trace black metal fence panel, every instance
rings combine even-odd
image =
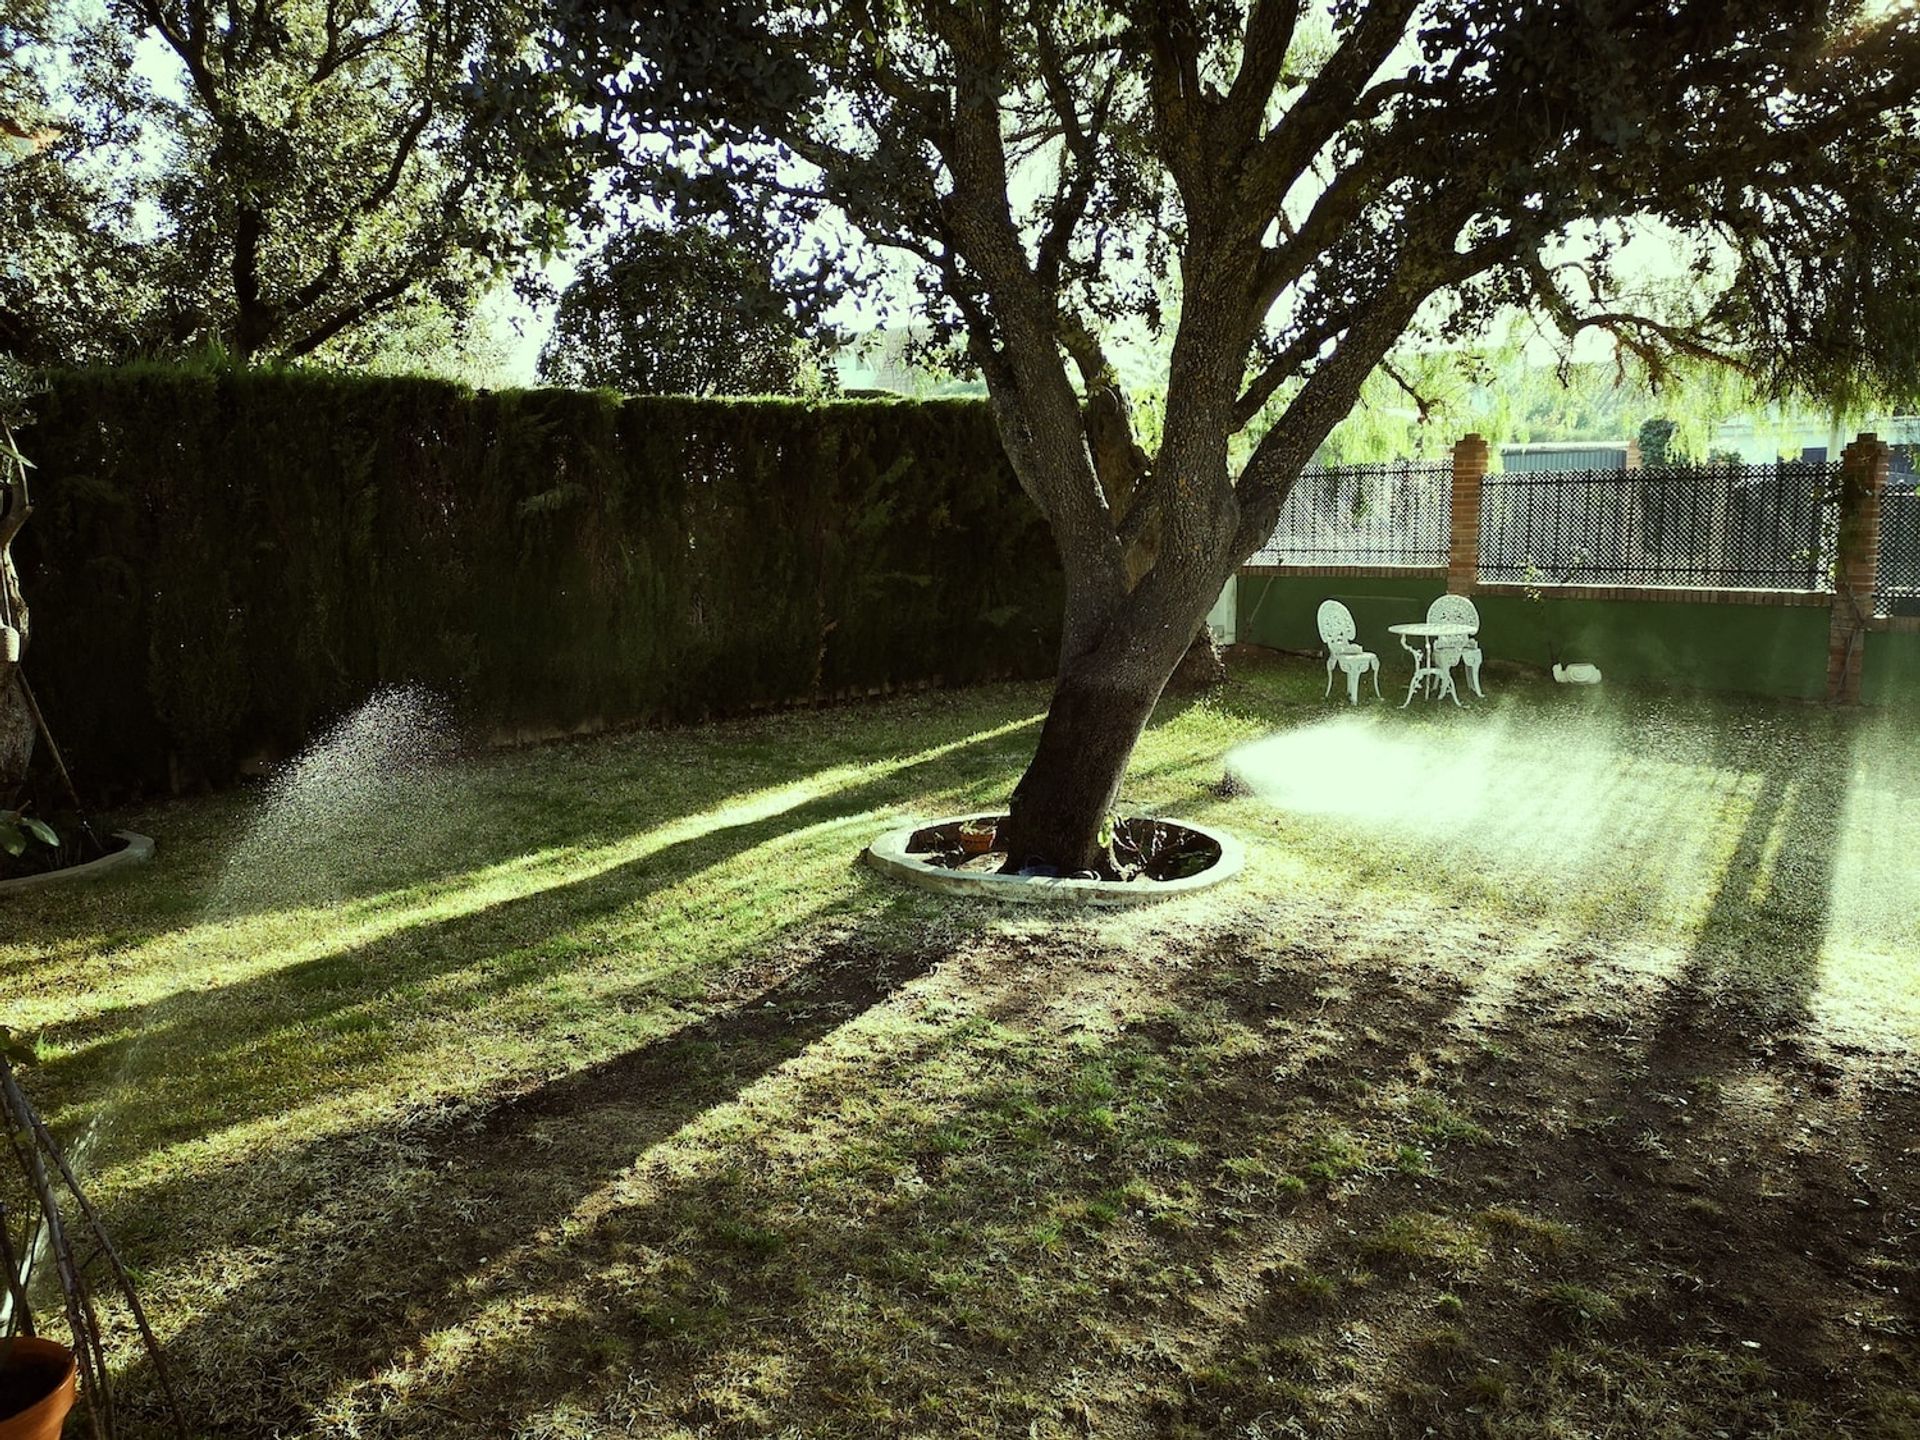
[[[1271,539],[1251,559],[1254,564],[1444,567],[1448,563],[1452,462],[1402,461],[1306,469],[1295,483]]]
[[[1883,498],[1878,569],[1875,590],[1875,610],[1878,615],[1920,615],[1920,489],[1903,488],[1888,490]]]
[[[1541,585],[1625,585],[1651,587],[1817,591],[1829,590],[1836,552],[1838,463],[1794,461],[1760,465],[1728,464],[1487,475],[1483,483],[1480,576],[1485,580]]]

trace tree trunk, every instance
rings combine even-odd
[[[1181,696],[1192,696],[1224,683],[1227,677],[1226,665],[1210,628],[1203,624],[1167,683],[1164,693]]]
[[[1105,821],[1114,810],[1131,755],[1159,697],[1162,684],[1135,673],[1106,676],[1098,665],[1082,662],[1059,677],[1034,757],[1011,798],[1009,820],[1002,838],[1010,870],[1040,864],[1066,875],[1105,869],[1109,856],[1099,837]]]
[[[1108,869],[1111,858],[1099,835],[1108,817],[1115,813],[1129,760],[1172,672],[1186,654],[1218,587],[1186,587],[1175,595],[1148,584],[1138,588],[1100,630],[1096,643],[1063,664],[1034,756],[1012,796],[1001,839],[1011,869],[1043,864],[1065,875]]]
[[[18,803],[32,753],[36,728],[22,692],[12,677],[16,667],[0,663],[0,809],[14,808]]]

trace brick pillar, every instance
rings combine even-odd
[[[1484,438],[1476,433],[1470,433],[1453,446],[1452,462],[1450,545],[1447,588],[1451,594],[1471,594],[1478,580],[1482,511],[1482,483],[1488,469],[1489,447]]]
[[[1890,447],[1871,433],[1861,435],[1842,452],[1835,585],[1830,624],[1827,699],[1839,704],[1857,704],[1859,700],[1867,627],[1872,615],[1879,554],[1882,501],[1890,466]]]

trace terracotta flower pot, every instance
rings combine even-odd
[[[77,1363],[68,1348],[45,1338],[17,1337],[0,1341],[0,1440],[59,1440],[65,1418],[77,1399]]]
[[[960,845],[964,853],[970,856],[978,856],[986,853],[991,849],[997,838],[997,823],[987,823],[976,829],[972,824],[961,827],[957,832]]]

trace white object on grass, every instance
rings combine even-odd
[[[1430,624],[1454,624],[1470,626],[1473,632],[1460,643],[1444,639],[1435,642],[1433,662],[1440,668],[1449,671],[1457,664],[1464,664],[1472,690],[1477,697],[1483,696],[1480,680],[1482,652],[1477,640],[1480,617],[1471,599],[1464,595],[1446,594],[1439,597],[1429,606],[1426,618]]]
[[[1377,655],[1364,649],[1356,641],[1357,628],[1351,613],[1343,603],[1329,598],[1320,605],[1317,616],[1319,634],[1326,648],[1328,681],[1326,695],[1331,696],[1334,670],[1337,666],[1347,678],[1350,703],[1357,703],[1361,674],[1372,673],[1377,698],[1381,698],[1379,687],[1379,661]]]
[[[1602,682],[1602,674],[1597,666],[1586,663],[1564,664],[1555,662],[1552,667],[1552,675],[1557,682],[1565,684],[1596,685]]]

